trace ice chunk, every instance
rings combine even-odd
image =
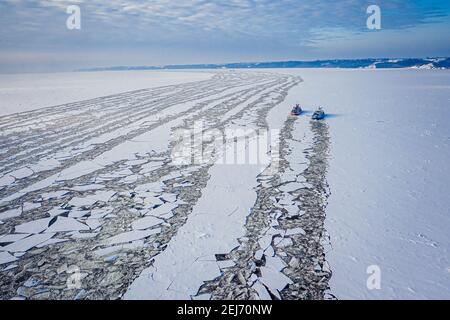
[[[143,201],[143,205],[148,208],[152,208],[156,206],[159,206],[165,203],[156,196],[152,195],[148,197],[144,197]],[[138,195],[141,197],[141,194]]]
[[[155,228],[157,229],[143,230],[135,230],[127,232],[122,233],[112,237],[106,240],[106,243],[110,245],[115,244],[130,242],[137,240],[143,239],[155,234],[160,233],[161,229],[159,228]]]
[[[45,233],[43,234],[36,234],[15,242],[6,246],[1,248],[1,250],[12,252],[24,252],[48,240],[54,236],[54,233]]]
[[[58,191],[46,193],[41,194],[42,199],[45,200],[57,199],[62,197],[68,193],[69,192],[65,190],[61,190],[59,191]]]
[[[83,207],[89,207],[93,205],[97,202],[100,201],[106,202],[116,193],[113,191],[99,191],[93,195],[81,198],[77,197],[73,198],[69,201],[68,206]]]
[[[174,194],[165,193],[161,195],[161,197],[164,201],[172,203],[176,201],[177,197],[177,196],[178,195]]]
[[[272,300],[270,295],[265,286],[258,281],[257,281],[253,284],[252,288],[257,292],[260,299],[263,300]]]
[[[293,283],[291,279],[290,279],[285,275],[283,273],[268,267],[262,267],[260,268],[262,276],[259,280],[263,283],[273,292],[276,290],[280,291],[284,289],[288,284],[292,284]]]
[[[131,161],[127,161],[125,164],[128,166],[133,166],[143,164],[147,162],[147,160],[129,160]]]
[[[156,208],[149,211],[148,214],[149,215],[156,216],[160,217],[166,215],[172,211],[172,210],[178,206],[177,204],[173,204],[167,203],[168,204],[164,204]]]
[[[163,186],[161,182],[154,182],[150,183],[139,185],[135,188],[135,191],[146,191],[159,192],[162,190]]]
[[[6,211],[0,213],[0,220],[4,220],[15,217],[19,216],[23,213],[22,212],[21,208],[16,208],[18,209],[13,209]]]
[[[287,210],[287,216],[292,217],[297,215],[301,215],[299,207],[297,205],[294,205],[290,206],[286,206],[283,208]]]
[[[107,202],[117,193],[114,191],[99,191],[94,194],[95,195],[88,197],[91,198],[92,198],[98,201]]]
[[[280,200],[278,203],[279,204],[283,206],[290,206],[295,204],[295,202],[292,197],[288,197],[286,196],[285,198]]]
[[[38,162],[38,163],[30,165],[29,167],[35,172],[40,172],[44,171],[51,170],[60,166],[61,163],[56,159],[52,158],[46,158],[48,159],[43,159]]]
[[[68,217],[73,218],[81,218],[85,216],[90,214],[90,211],[86,210],[83,210],[79,211],[73,211],[69,212]]]
[[[271,244],[272,240],[272,235],[263,235],[258,241],[258,242],[260,246],[263,250],[265,249]]]
[[[84,191],[96,190],[103,189],[105,186],[101,184],[91,184],[89,185],[85,185],[75,186],[71,188],[71,190],[83,192]]]
[[[5,252],[0,252],[0,265],[12,262],[17,260],[17,258],[10,254],[11,253]]]
[[[12,264],[8,266],[1,271],[7,271],[18,267],[18,265],[16,264]]]
[[[46,246],[59,243],[68,241],[68,239],[60,239],[52,238],[54,239],[50,239],[36,246],[37,248],[41,248]]]
[[[99,219],[92,219],[90,218],[85,221],[85,222],[90,228],[90,229],[94,230],[101,226],[102,224]]]
[[[260,250],[257,250],[254,256],[257,260],[261,260],[261,259],[263,255],[263,250],[259,249]]]
[[[28,234],[9,234],[0,237],[0,243],[10,243],[15,242],[22,239],[30,235]]]
[[[56,216],[61,215],[68,212],[68,210],[60,208],[54,208],[50,210],[47,213],[52,217]]]
[[[286,247],[294,245],[293,244],[292,240],[289,238],[281,238],[281,241],[279,237],[278,237],[275,242],[276,247],[281,248]]]
[[[128,176],[133,174],[133,173],[130,169],[126,168],[128,169],[123,169],[119,171],[113,172],[114,175],[121,176]]]
[[[58,232],[77,231],[90,230],[90,228],[86,225],[76,220],[76,219],[59,216],[55,222],[45,231],[48,232]]]
[[[47,229],[48,225],[52,218],[42,218],[44,219],[40,219],[24,223],[19,225],[15,227],[15,232],[18,233],[27,233],[36,234],[41,232]]]
[[[286,230],[286,231],[285,235],[287,236],[299,234],[304,235],[306,234],[304,230],[304,229],[300,228],[302,227],[298,227],[296,228],[290,229]]]
[[[108,208],[109,209],[105,209],[103,208],[101,209],[95,209],[91,210],[90,219],[97,219],[102,218],[108,215],[112,210]]]
[[[294,183],[288,183],[283,185],[277,188],[279,189],[279,190],[286,193],[286,192],[290,192],[295,191],[295,190],[300,188],[300,186],[298,184]]]
[[[153,216],[147,216],[143,218],[137,220],[132,223],[132,226],[134,230],[142,230],[150,228],[159,224],[163,223],[164,221],[160,219]]]
[[[81,233],[77,231],[72,233],[71,232],[71,237],[75,239],[88,239],[96,237],[99,234],[97,233]]]
[[[129,243],[118,245],[113,246],[101,249],[99,249],[93,252],[98,256],[103,256],[110,255],[110,254],[118,252],[131,250],[145,246],[144,245],[144,241],[142,240],[139,240]]]
[[[128,176],[122,179],[123,183],[127,184],[131,184],[137,181],[139,177],[138,175],[131,175],[129,176]]]
[[[156,169],[160,168],[162,166],[162,162],[152,162],[145,164],[141,166],[141,169],[140,174],[143,174],[148,173],[155,170]]]
[[[7,175],[0,178],[0,187],[3,187],[8,186],[14,183],[15,182],[15,178],[9,175]]]
[[[10,175],[17,179],[22,179],[30,176],[34,173],[33,170],[30,169],[26,167],[19,169],[9,173],[9,175]]]
[[[231,267],[235,266],[235,263],[231,260],[224,260],[222,261],[217,261],[217,263],[220,269],[230,268]]]
[[[266,256],[266,262],[265,266],[274,270],[280,271],[284,269],[286,267],[286,263],[280,258],[275,256],[275,257],[270,256]]]
[[[85,175],[89,174],[98,170],[103,169],[103,166],[91,161],[82,161],[62,171],[59,177],[58,178],[59,181],[70,180],[81,177]]]
[[[68,203],[68,206],[81,207],[89,207],[93,205],[97,202],[97,199],[89,197],[80,198],[78,197],[74,197],[76,198],[72,198]]]
[[[27,202],[23,204],[23,212],[27,212],[38,208],[42,206],[40,205],[42,204],[38,203]]]

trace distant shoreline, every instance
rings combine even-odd
[[[175,65],[153,66],[117,66],[105,67],[85,68],[74,70],[77,72],[107,71],[122,71],[145,70],[171,70],[194,69],[228,69],[281,68],[343,68],[348,69],[352,68],[371,69],[404,68],[433,69],[450,69],[450,58],[446,57],[438,58],[387,58],[349,59],[320,60],[308,61],[285,61],[263,62],[247,62],[216,64],[193,64]]]

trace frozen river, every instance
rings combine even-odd
[[[0,80],[0,292],[1,298],[58,299],[309,299],[450,298],[449,212],[450,202],[448,195],[450,143],[450,72],[438,70],[267,69],[263,70],[233,70],[75,73],[38,75],[1,75]],[[204,137],[193,150],[210,150],[220,161],[232,148],[235,162],[196,161],[197,153],[180,160],[179,148],[192,146],[189,140],[179,141],[180,133],[196,134]],[[311,111],[322,105],[328,115],[324,121],[311,121]],[[288,116],[293,104],[300,103],[306,112],[298,117]],[[246,143],[240,143],[227,135],[245,132]],[[252,148],[263,138],[268,138],[267,148]],[[211,137],[226,141],[223,151]]]

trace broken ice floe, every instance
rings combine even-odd
[[[120,181],[124,183],[126,184],[130,184],[134,183],[139,180],[139,175],[129,175],[131,176],[127,176]]]
[[[41,207],[41,203],[37,203],[28,202],[24,203],[22,207],[22,211],[25,212],[31,211],[33,210]]]
[[[293,283],[291,279],[290,279],[285,275],[283,273],[268,267],[261,267],[261,276],[259,279],[270,291],[270,292],[276,296],[280,299],[279,292],[285,288],[288,285]]]
[[[45,158],[47,159],[42,159],[38,162],[29,166],[30,169],[35,172],[39,172],[51,170],[56,168],[60,166],[62,164],[57,159],[51,158]]]
[[[54,208],[50,210],[47,213],[52,217],[61,215],[66,214],[70,211],[69,210],[60,208]]]
[[[60,239],[52,238],[36,246],[37,248],[41,248],[47,246],[59,243],[68,241],[68,239]]]
[[[295,228],[286,230],[285,235],[285,236],[298,235],[296,234],[304,235],[306,234],[305,230],[303,228],[299,227]]]
[[[177,199],[177,195],[175,194],[163,193],[160,198],[162,200],[165,202],[169,202],[172,203],[176,201]]]
[[[116,192],[112,191],[99,191],[94,194],[89,196],[83,197],[76,197],[71,199],[67,204],[68,207],[90,207],[92,206],[99,201],[104,202],[108,202],[111,198]]]
[[[293,243],[292,239],[288,238],[284,238],[278,237],[274,240],[275,245],[277,248],[281,248],[288,247],[293,245]]]
[[[150,228],[160,224],[164,222],[164,220],[162,220],[153,216],[146,216],[146,217],[133,221],[132,226],[133,230],[142,230]]]
[[[27,237],[30,234],[6,234],[8,235],[0,236],[0,244],[7,243],[12,243]]]
[[[40,233],[48,228],[49,222],[53,219],[51,218],[42,218],[44,219],[40,219],[24,223],[19,225],[15,227],[15,232],[18,233],[24,233],[35,234]]]
[[[72,187],[70,190],[82,192],[87,191],[97,190],[105,188],[105,186],[101,184],[91,184],[87,185],[81,185]]]
[[[272,300],[272,299],[266,287],[258,280],[257,281],[256,280],[252,286],[252,288],[256,291],[258,295],[261,300]]]
[[[143,175],[144,174],[149,173],[161,167],[163,163],[164,162],[150,162],[141,166],[141,169],[139,173]]]
[[[173,214],[172,215],[172,210],[179,206],[176,204],[167,203],[162,205],[161,205],[151,210],[147,211],[146,215],[149,215],[163,218],[167,219],[171,217]]]
[[[51,232],[53,233],[58,232],[77,231],[90,230],[89,226],[80,222],[75,219],[66,217],[58,216],[55,222],[44,232]]]
[[[0,265],[16,261],[18,259],[9,253],[5,252],[0,252]]]
[[[112,212],[112,209],[110,208],[96,208],[98,209],[93,209],[90,211],[90,215],[89,218],[92,219],[98,219],[106,217],[106,216]]]
[[[0,213],[0,220],[5,220],[11,218],[20,216],[22,213],[22,209],[20,208],[16,208],[18,209],[13,209],[5,211]]]
[[[77,231],[73,231],[75,232],[71,232],[68,234],[71,238],[76,239],[89,239],[94,238],[98,236],[98,233],[81,233]]]
[[[138,248],[143,247],[145,244],[143,240],[136,240],[134,241],[129,242],[131,243],[127,243],[116,245],[111,246],[104,248],[95,250],[94,252],[96,255],[101,257],[110,255],[114,253],[120,252],[124,252],[130,250],[132,250]]]
[[[48,240],[54,236],[54,233],[46,233],[42,234],[38,234],[32,235],[28,237],[15,242],[8,245],[0,248],[0,250],[11,252],[25,252],[30,249]]]
[[[144,159],[140,160],[132,160],[125,162],[125,165],[130,166],[134,166],[143,164],[147,162],[147,160],[143,160]]]
[[[125,243],[146,238],[152,235],[157,234],[161,232],[161,228],[155,228],[157,229],[141,230],[135,230],[127,232],[122,233],[112,237],[108,238],[105,242],[110,245],[115,244]]]
[[[82,218],[88,215],[90,215],[90,211],[88,210],[82,210],[78,211],[71,211],[68,213],[68,217],[71,218]]]
[[[99,219],[91,218],[90,218],[86,220],[85,219],[85,223],[89,226],[90,229],[94,230],[98,228],[102,225],[102,223]]]
[[[0,187],[5,187],[10,185],[14,183],[16,179],[13,177],[9,175],[7,175],[0,178]]]
[[[52,192],[44,193],[41,194],[41,198],[44,200],[50,200],[62,198],[64,196],[70,192],[66,190],[59,190],[61,191],[56,191]]]
[[[26,167],[19,169],[9,173],[9,175],[17,179],[21,179],[26,178],[34,174],[34,171],[27,167]]]
[[[220,269],[224,269],[229,268],[235,266],[235,265],[234,261],[230,260],[225,260],[221,261],[217,261],[217,263]]]
[[[3,271],[8,271],[14,269],[18,267],[18,264],[11,264],[9,265],[2,270]]]
[[[164,184],[159,181],[155,182],[154,182],[143,184],[136,186],[135,191],[140,192],[140,191],[147,192],[153,192],[160,193],[162,190],[164,186]]]

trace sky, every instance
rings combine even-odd
[[[361,58],[400,57],[433,57],[450,56],[450,0],[340,0],[171,0],[0,0],[0,72],[51,72],[93,67],[211,63]],[[368,30],[366,22],[370,15],[366,11],[369,5],[378,5],[381,11],[381,30]],[[80,9],[81,29],[69,30],[65,24],[70,15],[66,11],[69,5],[78,5]]]

